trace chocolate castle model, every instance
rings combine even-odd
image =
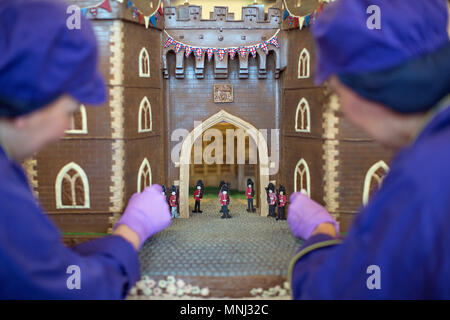
[[[154,0],[150,9],[148,1],[133,0],[133,9],[124,1],[109,0],[111,10],[88,10],[87,15],[92,20],[99,43],[100,67],[108,84],[109,100],[104,106],[97,108],[82,108],[73,121],[73,127],[59,143],[46,149],[24,163],[32,188],[45,210],[64,233],[64,237],[73,243],[110,232],[113,225],[124,209],[131,195],[154,183],[179,186],[181,218],[189,218],[189,187],[197,181],[190,178],[191,158],[195,141],[209,128],[225,123],[249,132],[249,138],[257,148],[258,156],[251,175],[241,174],[238,180],[244,186],[250,176],[255,182],[255,199],[260,215],[268,215],[265,187],[270,183],[284,185],[288,194],[302,190],[336,216],[345,231],[358,208],[367,201],[372,189],[378,187],[387,171],[390,152],[375,143],[340,115],[338,98],[328,95],[325,88],[313,84],[315,63],[314,44],[308,29],[293,28],[283,17],[283,2],[279,0],[265,12],[257,6],[242,7],[242,20],[236,21],[226,7],[215,7],[208,20],[201,19],[203,7],[194,5],[170,6],[170,1],[163,1],[164,15],[155,20],[151,15],[160,4]],[[248,47],[246,52],[236,51],[233,60],[228,52],[207,49]],[[71,2],[84,7],[96,6],[99,0]],[[184,140],[176,132],[181,129],[187,134]],[[204,48],[196,52],[185,52],[193,48]]]

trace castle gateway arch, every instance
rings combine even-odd
[[[180,156],[180,213],[180,218],[189,218],[189,182],[191,155],[193,145],[197,138],[201,137],[204,131],[221,122],[226,122],[244,130],[247,134],[256,144],[258,151],[259,186],[257,186],[261,199],[259,204],[260,210],[260,215],[263,216],[268,212],[268,205],[266,200],[266,193],[265,188],[269,182],[269,162],[267,141],[260,131],[251,124],[223,110],[222,110],[205,120],[191,131],[182,144]]]

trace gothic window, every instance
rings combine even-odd
[[[150,77],[150,61],[148,51],[147,52],[146,48],[142,48],[142,49],[139,56],[139,76],[142,77]]]
[[[300,53],[298,65],[298,79],[309,78],[310,76],[310,55],[307,49],[303,49],[301,53]]]
[[[56,205],[56,209],[90,208],[89,183],[86,175],[84,171],[80,166],[73,162],[71,162],[62,168],[58,174],[55,183]]]
[[[138,175],[137,192],[140,192],[144,190],[147,186],[151,186],[152,182],[151,172],[151,168],[147,158],[145,158],[142,163],[139,169]]]
[[[367,205],[371,196],[381,187],[383,180],[390,169],[384,161],[379,161],[370,168],[365,176],[363,194],[363,205]]]
[[[147,132],[152,131],[152,117],[151,106],[149,101],[147,97],[144,97],[141,102],[140,104],[139,113],[139,117],[138,132]]]
[[[298,132],[310,132],[310,110],[309,105],[306,99],[302,98],[299,103],[297,107],[295,123],[295,131]]]
[[[86,109],[84,105],[81,105],[79,110],[72,115],[71,120],[71,129],[67,130],[66,129],[66,133],[71,134],[87,134],[87,122]]]
[[[294,192],[298,192],[299,191],[304,193],[310,197],[310,175],[309,168],[305,160],[301,159],[297,164],[295,168],[294,179]]]

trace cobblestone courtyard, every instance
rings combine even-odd
[[[202,204],[203,213],[191,213],[190,219],[173,219],[171,226],[162,232],[151,238],[145,243],[139,254],[142,274],[145,278],[160,279],[169,276],[181,279],[203,279],[207,286],[221,286],[214,279],[230,280],[235,279],[275,279],[279,282],[286,279],[289,263],[301,243],[295,239],[290,231],[287,221],[277,221],[273,218],[262,217],[255,213],[247,213],[246,208],[246,200],[232,199],[230,204],[231,219],[220,219],[218,200],[212,199],[203,199]]]

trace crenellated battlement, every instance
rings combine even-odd
[[[244,28],[249,29],[254,28],[269,29],[278,28],[282,21],[280,9],[275,7],[269,8],[266,14],[263,6],[252,5],[242,8],[242,20],[234,20],[234,13],[230,13],[227,6],[215,6],[213,12],[210,12],[210,19],[202,19],[202,7],[195,5],[181,5],[177,7],[164,7],[165,23],[166,29],[190,28],[197,29],[211,28],[213,29],[222,28],[229,29]]]
[[[210,19],[202,19],[202,7],[194,5],[183,5],[176,7],[164,7],[166,36],[164,42],[170,36],[173,40],[193,48],[202,48],[202,54],[195,57],[195,73],[197,78],[203,78],[206,53],[207,48],[238,48],[255,46],[255,53],[258,57],[258,78],[266,78],[266,58],[268,51],[273,51],[275,55],[275,77],[278,78],[281,67],[281,53],[279,48],[268,44],[267,41],[277,34],[282,21],[281,10],[275,7],[269,8],[268,13],[264,12],[264,5],[253,5],[242,8],[242,20],[234,20],[234,13],[230,13],[228,6],[215,6],[214,11],[210,13]],[[177,52],[173,46],[163,48],[163,63],[164,77],[168,79],[167,52],[176,52],[176,61],[175,78],[184,78],[185,47],[181,47]],[[228,78],[228,50],[224,57],[218,57],[218,49],[214,49],[214,74],[216,78]],[[248,68],[249,50],[244,54],[238,54],[239,64],[239,78],[248,78]],[[266,53],[259,46],[262,42],[266,42]]]

